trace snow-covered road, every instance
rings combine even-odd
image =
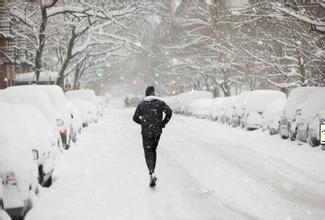
[[[114,102],[109,105],[104,118],[97,124],[85,130],[77,145],[73,146],[60,160],[55,173],[56,180],[51,188],[43,190],[34,200],[34,207],[27,216],[28,220],[46,220],[137,219],[145,220],[150,219],[189,219],[193,220],[228,219],[314,219],[325,220],[325,153],[320,150],[282,140],[277,136],[270,136],[260,131],[249,132],[212,122],[174,115],[170,123],[164,131],[158,150],[158,162],[156,171],[158,178],[157,188],[152,189],[148,187],[148,176],[141,144],[140,127],[131,121],[134,109],[125,109],[120,103]]]

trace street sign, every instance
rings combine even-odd
[[[320,126],[320,143],[321,145],[325,145],[325,123],[321,123]]]

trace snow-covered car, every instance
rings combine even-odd
[[[209,119],[213,121],[217,121],[219,120],[220,112],[220,108],[222,101],[223,103],[224,97],[216,97],[218,98],[213,99],[212,103],[210,107],[209,115]]]
[[[175,96],[167,102],[170,106],[175,114],[176,113],[187,115],[189,106],[194,100],[199,99],[212,99],[213,97],[212,93],[207,91],[192,91],[190,92],[182,93]]]
[[[319,87],[298,87],[300,88],[296,88],[292,89],[290,93],[287,101],[285,105],[283,114],[281,115],[280,126],[280,134],[281,138],[286,139],[290,137],[291,140],[295,140],[296,138],[295,134],[296,128],[295,124],[296,120],[296,116],[299,115],[299,109],[297,113],[297,107],[305,101],[312,92],[323,89]]]
[[[69,100],[70,99],[78,99],[91,102],[94,106],[96,108],[96,112],[97,116],[99,116],[99,112],[98,99],[97,101],[96,95],[94,91],[89,89],[83,89],[81,90],[76,90],[68,91],[65,93]],[[98,118],[97,119],[98,121]]]
[[[52,103],[48,93],[36,85],[27,85],[25,86],[19,86],[9,87],[5,89],[0,91],[0,101],[6,102],[14,104],[24,104],[33,106],[42,112],[45,117],[54,125],[58,128],[58,132],[60,135],[64,133],[65,129],[64,123],[64,119],[63,115],[56,110]]]
[[[266,110],[269,104],[274,101],[286,99],[286,95],[283,93],[279,91],[273,90],[256,90],[249,93],[249,99],[247,99],[246,107],[245,108],[245,112],[242,120],[243,120],[244,127],[249,130],[253,130],[255,129],[262,128],[264,120],[263,120],[262,116],[263,114]]]
[[[195,99],[190,105],[188,110],[188,114],[191,116],[195,116],[194,117],[203,119],[208,118],[211,105],[213,101],[213,99]]]
[[[320,138],[322,134],[321,132],[325,133],[320,128],[321,124],[325,125],[325,110],[317,113],[315,117],[309,122],[308,126],[307,141],[309,145],[315,147],[319,145],[321,145],[322,150],[325,150],[325,142],[321,143],[321,138]],[[322,139],[325,140],[324,138]],[[324,134],[322,135],[324,136]]]
[[[306,100],[297,107],[296,112],[296,119],[295,123],[293,123],[291,127],[293,134],[292,136],[296,137],[301,142],[309,142],[313,146],[318,146],[320,138],[319,131],[319,127],[323,120],[323,116],[322,112],[325,111],[325,87],[321,90],[315,91],[310,94]]]
[[[91,102],[77,99],[72,99],[69,101],[78,108],[81,114],[82,122],[82,127],[86,127],[88,126],[96,120],[97,120],[97,112],[95,107]]]
[[[39,110],[32,106],[28,105],[19,105],[2,102],[0,102],[0,148],[1,152],[0,157],[0,184],[0,199],[3,206],[13,218],[18,218],[23,216],[31,206],[30,195],[31,190],[36,191],[38,186],[37,182],[43,186],[50,186],[52,181],[52,175],[55,165],[55,160],[59,153],[60,137],[56,131],[56,129],[43,115]]]
[[[57,111],[63,116],[63,124],[60,129],[60,133],[64,147],[67,149],[70,147],[71,140],[73,139],[73,134],[74,134],[78,133],[72,129],[74,129],[72,123],[72,116],[70,112],[69,103],[61,87],[60,87],[56,85],[43,85],[37,87],[40,88],[47,92],[52,104],[56,110]]]
[[[285,103],[286,103],[287,99],[285,98],[281,99],[279,99],[274,101],[267,105],[266,109],[262,115],[263,121],[263,128],[264,130],[268,130],[270,135],[274,135],[279,133],[280,117],[283,112]]]

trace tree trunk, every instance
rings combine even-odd
[[[39,82],[40,74],[42,67],[42,58],[43,52],[45,45],[45,39],[46,41],[45,35],[45,31],[47,24],[48,17],[47,16],[47,12],[46,8],[42,8],[41,10],[42,18],[41,24],[40,26],[38,38],[39,38],[39,46],[37,50],[36,49],[35,64],[35,69],[36,83],[38,83]]]

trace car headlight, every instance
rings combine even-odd
[[[56,122],[57,126],[61,127],[62,126],[64,125],[64,121],[61,119],[56,119]]]

